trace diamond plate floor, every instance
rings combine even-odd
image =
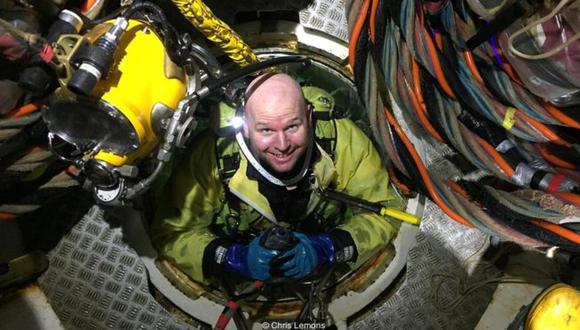
[[[125,244],[119,225],[103,219],[104,211],[95,205],[49,254],[50,266],[47,272],[40,277],[39,281],[55,311],[67,329],[186,329],[190,326],[177,320],[155,301],[149,292],[145,269],[132,248]],[[394,329],[406,328],[459,329],[473,328],[483,313],[493,292],[493,286],[483,288],[466,297],[458,309],[450,312],[443,312],[439,310],[432,294],[437,282],[433,275],[438,273],[467,278],[467,283],[480,280],[487,274],[478,272],[477,268],[465,269],[463,263],[483,246],[487,237],[476,230],[463,228],[447,218],[434,204],[428,204],[418,238],[417,244],[411,251],[406,275],[400,288],[387,300],[376,303],[374,310],[352,325],[352,329],[385,329],[385,324]],[[445,304],[460,296],[455,287],[445,284],[441,288],[439,300]]]
[[[411,249],[407,266],[407,271],[398,290],[388,298],[378,303],[373,311],[351,325],[353,329],[473,329],[487,307],[495,288],[494,284],[486,286],[467,295],[456,309],[447,310],[449,305],[462,296],[461,291],[471,284],[496,275],[488,270],[483,271],[478,262],[489,238],[477,230],[463,227],[447,217],[437,206],[429,202],[426,207],[424,216],[417,239],[417,245]],[[458,286],[450,279],[461,279],[463,286]],[[437,298],[434,294],[438,287],[439,291]]]
[[[319,0],[315,1],[306,8],[300,11],[300,23],[306,27],[324,32],[348,43],[348,38],[347,23],[345,13],[345,0]]]
[[[38,279],[40,284],[65,328],[82,330],[89,329],[189,329],[188,325],[176,320],[154,300],[150,293],[144,265],[131,248],[124,243],[120,227],[111,225],[103,219],[103,210],[95,205],[73,228],[48,255],[51,267]]]

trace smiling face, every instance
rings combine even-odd
[[[255,79],[261,84],[256,87],[251,84],[248,89],[253,91],[247,100],[244,118],[244,135],[249,141],[253,153],[261,162],[280,174],[288,172],[296,166],[298,161],[307,150],[310,143],[310,115],[299,85],[290,77],[284,74],[277,74],[260,81],[261,76]]]

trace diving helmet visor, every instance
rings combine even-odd
[[[43,112],[43,118],[51,132],[67,142],[72,144],[81,150],[86,151],[92,149],[107,151],[120,155],[124,155],[137,150],[140,144],[137,132],[126,117],[118,109],[102,100],[96,102],[59,101]]]

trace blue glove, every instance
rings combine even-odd
[[[264,281],[271,278],[270,269],[270,264],[272,260],[280,254],[280,252],[262,247],[259,242],[262,235],[260,235],[252,240],[249,245],[235,244],[228,248],[225,256],[224,265],[227,270],[233,271],[241,274],[247,277]]]
[[[333,264],[335,261],[335,252],[333,242],[328,234],[324,234],[308,236],[301,233],[293,233],[299,242],[291,249],[280,256],[278,260],[285,260],[280,269],[283,273],[285,277],[296,279],[300,279],[305,277],[312,273],[318,266],[326,264]]]

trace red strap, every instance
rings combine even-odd
[[[218,319],[215,328],[216,329],[220,330],[225,329],[230,320],[230,317],[223,313],[222,313]]]
[[[238,309],[239,306],[237,302],[233,300],[231,300],[227,302],[226,307],[234,311]]]
[[[46,43],[42,45],[42,48],[39,54],[40,58],[46,63],[48,63],[53,59],[54,55],[53,49],[50,44]]]
[[[566,178],[564,175],[560,174],[555,174],[552,178],[546,190],[546,192],[550,193],[557,192],[559,191],[560,185]]]
[[[220,330],[225,329],[225,328],[229,322],[234,313],[238,308],[239,306],[237,302],[233,300],[229,300],[226,304],[226,307],[218,319],[215,328]]]

